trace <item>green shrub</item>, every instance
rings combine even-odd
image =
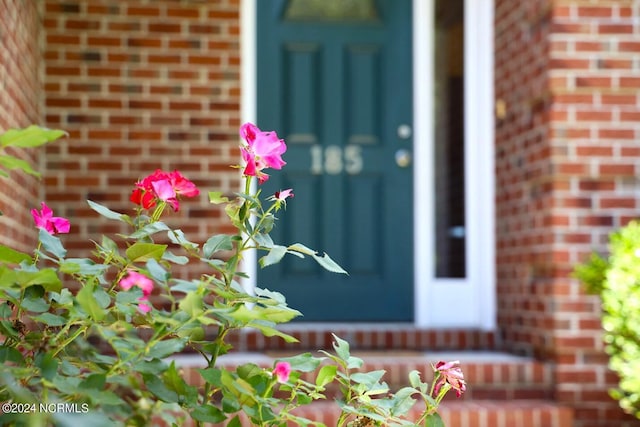
[[[620,379],[618,387],[610,391],[613,398],[617,399],[624,410],[640,419],[640,222],[632,222],[610,236],[610,257],[606,259],[594,254],[589,261],[575,268],[576,277],[584,283],[589,291],[600,295],[602,299],[602,322],[607,353],[610,355],[610,368],[618,374]]]

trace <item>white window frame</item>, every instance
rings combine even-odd
[[[435,255],[434,210],[434,175],[428,166],[434,163],[434,60],[434,0],[413,0],[413,92],[414,219],[414,295],[415,307],[414,326],[422,328],[475,328],[492,331],[496,324],[494,146],[493,18],[494,6],[493,0],[465,0],[465,69],[473,72],[465,72],[465,129],[466,243],[467,279],[439,279],[435,277],[435,264],[424,260],[433,260]],[[242,94],[241,111],[242,120],[255,122],[257,114],[257,91],[256,0],[242,0],[241,7]],[[254,251],[246,257],[245,269],[249,276],[246,286],[254,287],[257,270],[257,255]]]

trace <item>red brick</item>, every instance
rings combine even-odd
[[[153,6],[144,7],[146,6],[129,6],[126,10],[127,15],[132,16],[155,17],[160,16],[160,8]]]
[[[575,114],[576,120],[581,121],[612,121],[612,112],[608,111],[581,110],[577,110]]]
[[[582,77],[578,76],[580,77],[576,77],[576,87],[601,87],[610,88],[612,80],[611,77]]]
[[[622,52],[640,52],[640,41],[619,41],[618,45],[618,49]]]
[[[589,17],[606,18],[610,18],[612,15],[612,8],[610,7],[585,6],[581,6],[577,8],[577,13],[578,17]]]
[[[603,139],[631,139],[631,140],[635,139],[635,131],[632,129],[623,129],[618,128],[614,129],[598,129],[598,136]]]
[[[200,9],[194,8],[167,7],[167,16],[170,18],[178,17],[179,18],[191,18],[195,19],[200,17]]]
[[[619,80],[619,86],[622,88],[640,88],[640,77],[629,77],[622,76]]]
[[[602,23],[598,25],[598,32],[601,34],[633,34],[633,25],[629,24],[602,24]]]
[[[603,94],[601,97],[602,104],[617,105],[635,105],[637,101],[637,97],[634,95],[630,95],[622,94],[618,95],[610,94]]]
[[[152,33],[156,32],[161,33],[179,33],[181,30],[181,25],[178,23],[155,22],[148,25],[149,31]]]
[[[604,209],[615,208],[621,208],[636,209],[636,201],[634,198],[626,197],[611,197],[609,198],[602,198],[600,201],[600,207]]]
[[[602,42],[594,41],[575,41],[574,46],[575,50],[579,52],[599,52],[604,50]]]

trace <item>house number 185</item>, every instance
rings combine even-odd
[[[331,145],[324,147],[318,145],[314,145],[310,148],[311,160],[311,174],[318,175],[325,173],[331,175],[336,175],[342,173],[343,169],[346,173],[353,175],[360,173],[363,167],[362,151],[360,146],[356,145],[347,145],[344,149],[335,145]]]

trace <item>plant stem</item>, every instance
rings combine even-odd
[[[68,345],[71,343],[79,336],[83,333],[85,333],[88,328],[87,326],[84,326],[77,329],[74,333],[61,344],[53,354],[53,358],[54,357]],[[69,329],[66,326],[65,329]]]

